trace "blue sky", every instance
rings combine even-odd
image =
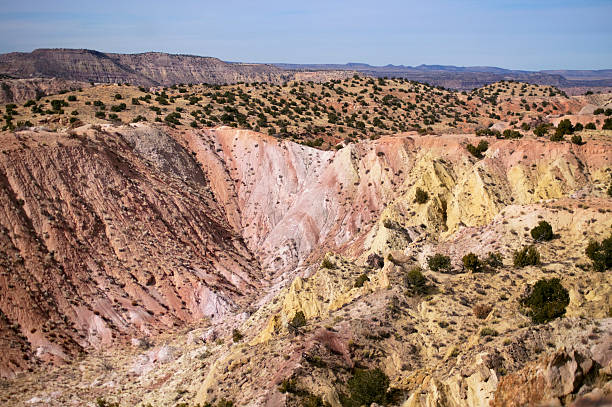
[[[612,68],[612,0],[485,0],[449,0],[391,1],[387,0],[319,1],[179,1],[86,1],[20,1],[0,0],[0,53],[50,47],[87,48],[110,52],[134,52],[157,51],[212,56],[231,61],[308,63],[332,63],[363,62],[376,65],[393,64],[416,65],[420,64],[485,65],[516,69],[597,69]]]

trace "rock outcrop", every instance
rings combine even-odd
[[[306,396],[340,407],[355,368],[380,368],[389,379],[393,404],[414,407],[443,406],[536,405],[540,402],[583,403],[609,395],[612,283],[610,274],[593,272],[583,251],[590,240],[608,236],[612,225],[609,188],[611,166],[610,140],[590,138],[584,146],[533,139],[507,140],[488,139],[489,147],[481,160],[471,155],[464,146],[482,140],[472,135],[419,135],[412,133],[349,144],[336,151],[322,151],[249,131],[225,127],[191,130],[135,124],[129,126],[83,127],[66,134],[35,129],[2,135],[0,158],[0,238],[3,269],[0,279],[0,330],[12,345],[0,358],[5,377],[46,362],[57,363],[85,353],[82,360],[55,369],[65,381],[47,379],[37,372],[15,379],[1,401],[19,405],[33,399],[55,406],[89,401],[101,394],[131,405],[216,402],[224,397],[244,406],[301,405]],[[571,298],[564,317],[547,324],[533,325],[519,303],[524,290],[541,278],[560,277]],[[460,259],[470,251],[484,259],[497,252],[502,260],[486,273],[468,273]],[[537,266],[513,267],[512,252],[536,243],[543,263]],[[528,231],[544,219],[551,223],[556,239],[535,243]],[[436,252],[450,256],[451,270],[445,272],[427,270],[427,258]],[[424,279],[418,295],[407,284],[408,272],[420,266]],[[289,381],[296,391],[281,393],[278,386]],[[416,201],[417,188],[427,192],[427,200]],[[108,344],[116,344],[121,351],[104,351]],[[482,304],[488,311],[481,316],[474,309]]]
[[[225,62],[216,58],[151,52],[136,54],[115,54],[83,49],[37,49],[30,53],[15,52],[0,55],[0,74],[15,78],[59,78],[75,81],[103,83],[129,83],[142,86],[169,86],[177,84],[205,83],[216,84],[243,82],[266,82],[278,84],[297,78],[319,81],[352,76],[354,72],[309,72],[297,73],[266,64],[234,63]]]

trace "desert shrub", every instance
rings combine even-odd
[[[476,132],[475,132],[477,136],[493,136],[497,138],[501,138],[501,134],[499,131],[488,128],[481,128],[476,130]]]
[[[306,325],[307,321],[303,311],[298,311],[294,316],[290,322],[290,323],[293,327],[298,328]]]
[[[594,240],[590,241],[585,251],[585,253],[589,259],[591,259],[594,270],[601,272],[603,272],[612,268],[612,232],[611,235],[600,243]]]
[[[125,103],[121,103],[118,105],[112,105],[111,107],[111,111],[114,112],[120,112],[126,110],[126,106],[127,107]]]
[[[491,336],[498,336],[499,334],[496,330],[488,327],[484,327],[480,332],[480,336],[482,337]]]
[[[529,295],[521,300],[521,304],[529,309],[528,314],[534,323],[545,323],[564,315],[565,309],[569,303],[569,293],[561,284],[559,278],[553,278],[548,280],[544,279],[539,280],[530,291]]]
[[[374,268],[382,268],[384,265],[384,258],[378,254],[374,253],[373,253],[368,256],[366,263],[369,267]]]
[[[471,252],[463,256],[462,261],[464,268],[472,272],[480,272],[484,270],[483,264],[476,254],[475,254]]]
[[[485,260],[485,263],[489,266],[493,268],[503,267],[503,259],[502,255],[498,252],[489,252]]]
[[[544,221],[540,221],[538,225],[532,229],[530,233],[533,239],[537,241],[547,241],[552,240],[553,236],[552,226],[548,222]]]
[[[104,119],[106,116],[105,112],[101,111],[97,111],[95,114],[95,117],[98,118]]]
[[[570,120],[569,119],[565,119],[560,121],[555,131],[555,135],[561,137],[561,140],[562,139],[564,135],[570,135],[574,133],[575,129]]]
[[[386,374],[381,370],[377,368],[372,370],[360,369],[356,369],[353,375],[348,381],[348,385],[349,393],[348,398],[343,405],[352,406],[368,406],[374,403],[381,405],[385,405],[387,401],[387,391],[390,381]]]
[[[484,140],[481,140],[477,146],[473,146],[472,144],[467,144],[466,148],[474,157],[479,158],[479,159],[483,157],[483,153],[488,149],[488,142]]]
[[[451,267],[451,262],[450,257],[439,253],[432,256],[428,257],[427,261],[429,266],[430,270],[437,272],[442,271],[448,272]]]
[[[336,265],[327,257],[325,257],[322,262],[321,264],[321,268],[330,269],[335,269],[336,267]]]
[[[603,130],[612,130],[612,118],[607,118],[605,121],[603,126],[602,127]]]
[[[564,140],[564,136],[563,135],[558,133],[555,133],[550,136],[550,141],[557,142],[563,141]]]
[[[369,279],[368,275],[364,273],[365,274],[362,274],[358,277],[357,278],[354,284],[354,287],[362,287],[366,281],[369,281]]]
[[[140,105],[140,100],[139,102],[138,98],[132,98],[131,101],[132,105]]]
[[[425,277],[422,273],[422,269],[419,267],[415,267],[408,271],[404,279],[404,283],[410,292],[414,294],[424,294],[427,290],[427,281]]]
[[[179,120],[181,117],[180,113],[176,112],[175,112],[168,114],[164,119],[164,121],[170,124],[180,125],[181,124]]]
[[[77,97],[75,95],[71,95],[67,97],[67,100],[70,101],[77,101]]]
[[[429,198],[428,193],[420,188],[421,187],[417,187],[415,195],[415,201],[416,203],[423,204],[427,202]]]
[[[577,123],[574,127],[574,131],[576,132],[581,131],[585,128],[584,127],[581,123]]]
[[[571,141],[573,144],[580,145],[584,144],[584,141],[583,141],[581,136],[579,135],[573,135],[571,139]]]
[[[119,403],[117,402],[111,402],[107,401],[103,398],[97,398],[96,401],[96,407],[119,407]]]
[[[136,116],[136,117],[132,119],[132,123],[136,123],[142,121],[147,121],[146,117],[142,116],[143,115],[140,115]]]
[[[326,405],[320,396],[311,394],[307,394],[302,397],[300,401],[302,407],[325,407]]]
[[[602,108],[598,108],[594,110],[593,114],[595,115],[599,115],[604,113],[604,109]]]
[[[515,139],[522,138],[523,136],[520,132],[516,130],[506,129],[502,134],[503,138],[508,139]]]
[[[284,394],[287,393],[297,393],[298,391],[297,384],[295,379],[285,379],[279,384],[278,388],[279,392]]]
[[[585,125],[585,129],[590,130],[595,130],[596,128],[595,124],[591,122]]]
[[[527,246],[519,250],[514,252],[513,258],[515,267],[523,267],[531,265],[536,265],[540,264],[540,256],[537,250],[534,246]]]
[[[485,304],[475,304],[472,309],[475,316],[480,319],[484,319],[488,316],[492,309],[491,305]]]
[[[114,97],[117,101],[118,100],[122,99],[122,95],[118,93],[117,94],[116,93]]]
[[[535,127],[535,128],[533,131],[534,135],[538,136],[536,137],[541,137],[546,136],[551,125],[547,123],[542,123]]]
[[[240,342],[243,339],[244,335],[237,329],[233,329],[232,334],[232,338],[234,343]]]

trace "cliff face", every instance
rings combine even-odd
[[[120,338],[146,336],[175,325],[207,317],[215,318],[234,308],[259,285],[257,263],[222,215],[221,209],[207,190],[208,182],[189,154],[163,133],[149,129],[127,130],[122,135],[89,129],[77,136],[40,132],[25,132],[2,135],[2,153],[0,157],[0,236],[3,266],[0,279],[3,332],[23,336],[21,355],[3,355],[2,374],[9,375],[32,363],[34,354],[41,360],[69,358],[82,348],[105,346]]]
[[[270,65],[263,64],[227,63],[216,58],[170,54],[153,52],[137,54],[114,54],[82,49],[38,49],[30,53],[10,53],[0,55],[0,73],[15,78],[59,78],[77,81],[103,83],[129,83],[142,86],[169,86],[177,84],[203,83],[218,84],[245,82],[266,82],[278,84],[294,79],[295,73]],[[307,75],[309,80],[322,81],[331,78],[343,78],[351,76],[353,72],[312,72],[299,74],[299,79]]]
[[[0,103],[18,103],[29,100],[34,100],[40,97],[47,95],[57,94],[63,91],[69,91],[91,87],[90,83],[54,78],[36,78],[34,79],[4,79],[0,80]]]
[[[464,149],[468,143],[477,144],[480,138],[466,135],[392,137],[352,144],[336,152],[322,151],[291,143],[280,142],[250,131],[221,128],[202,132],[183,132],[177,136],[196,156],[212,181],[211,188],[225,208],[229,222],[240,226],[247,245],[261,256],[263,265],[277,273],[303,266],[310,257],[319,258],[328,250],[345,250],[357,256],[381,250],[400,234],[397,230],[410,230],[426,224],[428,234],[449,236],[466,226],[481,226],[490,222],[506,206],[559,198],[583,188],[589,189],[594,180],[605,182],[607,176],[604,170],[610,166],[608,143],[593,141],[582,146],[534,140],[515,141],[490,139],[485,159],[477,160]],[[414,200],[417,188],[427,191],[430,197],[425,204],[416,204]]]
[[[247,406],[300,405],[300,394],[316,395],[336,407],[354,366],[381,367],[400,396],[395,404],[408,406],[519,405],[556,400],[570,401],[595,389],[605,389],[612,356],[605,347],[612,332],[607,312],[612,306],[611,274],[591,272],[583,252],[589,240],[608,235],[612,224],[610,198],[606,195],[612,166],[609,139],[594,136],[581,145],[534,139],[491,140],[482,160],[474,157],[464,148],[483,139],[470,135],[420,136],[412,133],[349,144],[337,151],[322,151],[253,132],[226,127],[190,131],[142,125],[77,128],[70,134],[34,130],[2,135],[0,157],[0,237],[3,271],[0,275],[0,333],[10,343],[0,359],[3,377],[44,362],[70,361],[83,350],[87,357],[54,371],[62,380],[46,379],[41,372],[10,382],[14,393],[1,400],[22,405],[34,398],[48,405],[78,404],[102,395],[130,404],[202,403],[226,398]],[[518,305],[522,295],[537,279],[559,277],[571,296],[565,317],[547,325],[532,325]],[[542,220],[550,221],[557,238],[537,244],[543,265],[517,268],[512,265],[512,252],[534,242],[528,231]],[[482,258],[497,251],[503,260],[491,273],[467,273],[461,266],[461,257],[470,251]],[[425,297],[409,295],[404,280],[409,269],[422,267],[430,289]],[[451,257],[452,274],[427,270],[427,256],[441,252]],[[122,346],[146,335],[157,346],[148,350]],[[278,392],[279,383],[293,378],[301,390],[295,394]],[[297,334],[288,324],[301,312],[306,321]],[[428,193],[426,203],[415,202],[417,187]],[[371,268],[367,258],[378,253],[383,263]],[[513,388],[523,389],[527,399],[514,397]],[[474,307],[483,306],[490,311],[477,317]]]

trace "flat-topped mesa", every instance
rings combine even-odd
[[[144,86],[170,86],[178,84],[193,84],[197,83],[224,84],[243,82],[264,82],[280,84],[296,78],[295,73],[269,64],[252,64],[224,62],[217,58],[152,52],[133,54],[106,53],[85,49],[37,49],[30,53],[14,52],[0,55],[0,74],[15,78],[53,77],[77,81],[103,83],[128,83]],[[345,78],[351,76],[352,72],[332,72],[318,72],[302,73],[296,76],[310,80],[321,81],[331,78]]]

